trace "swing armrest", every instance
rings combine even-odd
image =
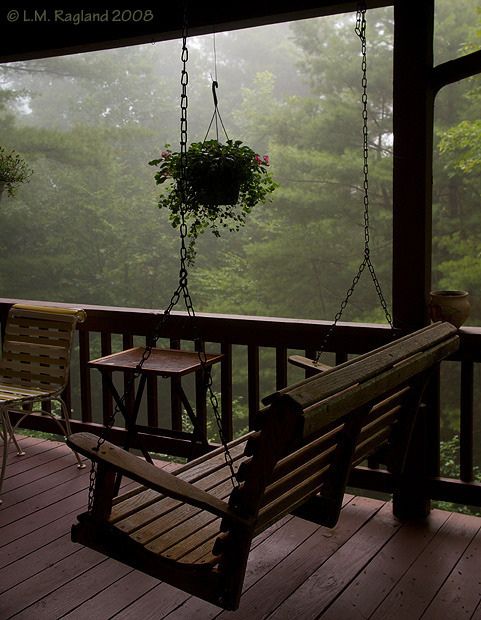
[[[231,509],[227,502],[223,501],[174,475],[150,464],[140,458],[109,442],[105,441],[97,452],[98,437],[90,433],[82,433],[71,434],[66,440],[69,447],[90,459],[106,466],[149,488],[171,497],[208,511],[222,518],[226,518],[240,525],[251,527],[253,521],[241,517]]]
[[[324,372],[331,369],[332,367],[328,365],[318,362],[317,363],[313,360],[309,358],[303,356],[297,355],[291,355],[288,359],[289,363],[295,366],[302,368],[306,370],[314,371],[318,373]]]

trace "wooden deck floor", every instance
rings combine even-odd
[[[425,522],[400,524],[393,518],[390,503],[359,497],[348,497],[338,526],[333,531],[296,518],[287,518],[257,539],[250,557],[241,608],[236,612],[225,612],[94,552],[71,543],[69,531],[76,514],[85,508],[89,473],[87,469],[78,472],[71,453],[65,445],[45,440],[21,438],[28,455],[19,458],[12,452],[0,508],[0,617],[32,620],[65,618],[78,620],[129,619],[141,620],[222,619],[256,620],[265,618],[280,620],[308,619],[343,620],[372,618],[378,620],[428,620],[481,619],[481,519],[437,510]]]

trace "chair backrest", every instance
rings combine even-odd
[[[85,320],[85,312],[80,309],[16,304],[11,307],[8,316],[3,341],[3,352],[0,364],[0,379],[3,384],[27,386],[58,394],[65,386],[69,377],[70,354],[76,324]]]

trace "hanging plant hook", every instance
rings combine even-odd
[[[221,116],[218,107],[218,98],[216,90],[217,90],[219,85],[217,80],[213,80],[211,86],[214,105],[214,111],[204,138],[203,142],[206,141],[211,128],[215,119],[216,139],[219,142],[219,137],[218,122],[219,120],[225,135],[226,140],[230,140],[228,135]]]
[[[218,100],[216,92],[217,87],[218,89],[218,84],[217,80],[214,80],[212,83],[212,92],[215,110],[216,109],[218,108]]]

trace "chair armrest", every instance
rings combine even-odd
[[[227,503],[172,474],[150,464],[142,459],[107,441],[103,442],[99,450],[97,451],[98,437],[89,433],[76,433],[69,436],[67,440],[69,447],[85,456],[91,460],[104,464],[147,487],[179,500],[208,511],[220,517],[225,518],[244,526],[250,527],[252,524],[251,520],[243,518],[234,512]]]

